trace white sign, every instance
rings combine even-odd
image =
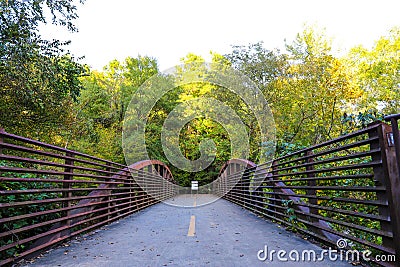
[[[192,181],[191,184],[191,190],[198,190],[198,181]]]

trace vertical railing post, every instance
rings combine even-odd
[[[71,187],[72,189],[72,184],[69,180],[73,180],[73,176],[74,168],[73,169],[74,163],[74,154],[69,152],[66,152],[67,159],[66,157],[65,161],[65,165],[68,165],[64,168],[64,172],[69,174],[64,174],[63,180],[64,178],[63,187],[64,191],[63,192],[63,198],[67,200],[63,202],[64,203],[64,207],[68,208],[72,206],[71,197],[72,199],[72,194]],[[67,226],[71,226],[71,221],[69,218],[71,211],[69,208],[65,213]],[[69,234],[70,232],[70,228],[67,230]]]
[[[145,192],[145,203],[146,201],[145,207],[147,206],[149,201],[150,201],[150,196],[149,192],[151,192],[153,191],[154,183],[153,179],[154,179],[153,175],[153,171],[154,171],[153,165],[148,165],[148,174],[146,174],[150,177],[148,177],[149,183],[146,191]]]
[[[262,190],[264,189],[260,188],[263,186],[263,182],[261,182],[259,186],[252,191],[252,202],[255,212],[262,214],[264,210],[264,205],[262,204],[264,201],[262,197]],[[257,186],[258,182],[256,178],[257,183],[255,183]],[[259,173],[258,175],[260,175]]]
[[[161,200],[162,200],[163,192],[163,179],[161,173],[162,173],[161,169],[161,165],[158,165],[158,168],[156,176],[157,178],[155,186],[156,186],[157,193],[155,195],[154,193],[155,199],[155,203],[158,203],[160,199]]]
[[[132,210],[133,204],[132,205],[133,195],[133,184],[134,180],[130,169],[128,168],[126,172],[127,182],[128,180],[129,196],[129,212],[133,211]]]
[[[224,191],[225,175],[225,169],[221,174],[221,179],[219,185],[219,192],[221,199],[224,195]]]
[[[106,191],[104,192],[109,192],[107,198],[106,196],[107,204],[107,220],[109,221],[111,219],[111,215],[110,215],[112,208],[112,201],[111,203],[112,196],[111,198],[112,192],[112,187],[110,184],[109,189],[110,187],[110,191]],[[106,171],[109,172],[111,171],[111,165],[108,161],[106,164]],[[107,178],[105,182],[109,182],[111,180]],[[110,175],[108,172],[106,176],[110,177]]]
[[[2,135],[0,135],[0,154],[3,154],[3,148],[2,144],[4,143],[4,139]],[[0,134],[5,132],[3,128],[0,128]],[[2,176],[2,172],[0,170],[0,176]]]
[[[133,209],[135,212],[138,211],[137,200],[136,202],[137,198],[139,185],[138,180],[138,170],[129,170],[129,171],[131,182],[130,189],[131,187],[131,200]]]
[[[228,193],[228,166],[227,166],[224,171],[223,174],[224,179],[223,177],[222,191],[222,197],[225,197]]]
[[[390,120],[392,128],[392,132],[393,138],[394,143],[393,144],[395,148],[396,161],[397,165],[397,169],[400,170],[400,136],[399,132],[398,119],[400,119],[400,114],[396,114],[396,115],[387,116],[386,115],[385,120]],[[400,171],[398,172],[399,176],[399,180],[400,178]],[[388,138],[391,138],[389,135]]]
[[[0,135],[0,154],[3,154],[3,148],[2,144],[4,143],[4,139],[2,135]],[[0,128],[0,133],[4,133],[5,132],[3,128]]]
[[[145,181],[145,176],[144,178],[145,172],[144,173],[143,169],[139,169],[138,172],[138,180],[141,181],[139,185],[138,183],[138,192],[136,202],[137,206],[137,210],[141,210],[144,202],[144,195],[146,186]]]
[[[400,266],[400,261],[398,260],[400,257],[400,209],[399,211],[400,203],[400,137],[398,123],[398,119],[400,119],[400,114],[385,117],[385,120],[390,120],[392,128],[392,134],[386,125],[384,125],[383,130],[382,137],[386,139],[384,141],[385,147],[385,152],[387,159],[387,170],[389,179],[388,183],[390,186],[390,191],[387,191],[389,200],[389,204],[392,226],[394,244],[398,266]],[[388,141],[395,141],[392,143]],[[393,139],[391,138],[393,135]]]
[[[274,200],[270,200],[271,205],[269,208],[271,215],[278,218],[282,218],[282,216],[277,214],[279,212],[280,212],[279,208],[276,207],[278,206],[282,206],[282,202],[278,200],[281,199],[280,195],[277,193],[280,193],[280,190],[274,188],[275,182],[270,182],[266,183],[270,186],[272,186],[273,187],[268,189],[274,193],[272,194],[267,194]],[[274,176],[279,174],[277,164],[278,166],[279,162],[278,160],[274,160],[272,163],[272,175],[271,179],[274,180],[278,179],[275,177]]]
[[[170,180],[168,178],[168,172],[166,169],[164,174],[165,178],[165,184],[168,197],[169,198],[171,198],[173,196],[172,187]]]
[[[247,208],[250,200],[250,176],[245,177],[243,174],[239,177],[242,181],[241,191],[242,197],[242,206],[245,208]],[[240,175],[240,170],[241,166],[242,165],[238,164],[233,165],[235,166],[234,171],[235,175]]]
[[[165,169],[164,168],[162,177],[163,179],[163,189],[165,193],[165,196],[168,198],[170,198],[169,185],[167,177],[167,170]]]
[[[236,186],[231,187],[231,190],[229,190],[227,189],[231,186],[228,184],[229,178],[230,180],[231,168],[231,164],[228,164],[226,168],[226,179],[224,191],[225,194],[228,199],[232,197],[231,196],[235,187]]]
[[[232,190],[234,189],[232,186],[231,190],[228,190],[229,186],[228,187],[229,171],[229,165],[227,165],[225,169],[224,181],[223,190],[223,194],[226,199],[229,199],[231,194],[232,194]]]
[[[307,178],[311,179],[307,181],[307,185],[311,188],[310,189],[306,189],[307,195],[312,196],[310,199],[310,196],[308,199],[309,204],[314,205],[318,205],[318,202],[316,198],[312,198],[313,197],[317,197],[316,196],[316,190],[312,188],[316,186],[315,174],[314,173],[310,173],[308,172],[307,174]],[[306,157],[307,155],[306,163],[308,164],[306,167],[306,171],[314,171],[314,164],[313,166],[314,159],[312,156],[314,151],[310,150],[306,152]],[[313,207],[309,207],[310,214],[314,215],[318,215],[318,209]],[[310,222],[314,222],[319,220],[313,217],[310,217]]]
[[[215,191],[217,195],[217,196],[221,197],[221,185],[223,177],[221,172],[221,176],[220,174],[219,179],[217,179],[217,181],[215,185],[216,191]]]
[[[161,181],[160,184],[161,188],[160,189],[162,195],[161,198],[158,199],[162,201],[168,198],[168,193],[166,189],[166,182],[165,175],[166,171],[164,167],[162,166],[161,165],[160,174]]]
[[[158,196],[156,198],[156,203],[164,200],[165,193],[164,188],[163,167],[161,165],[157,165],[159,166],[158,172],[158,176],[160,180],[157,181],[158,191]]]
[[[389,204],[389,208],[381,207],[379,210],[380,215],[389,218],[390,216],[390,222],[381,222],[381,229],[393,233],[393,238],[382,237],[383,246],[393,248],[396,254],[396,258],[400,257],[400,214],[399,210],[400,202],[400,183],[398,165],[396,155],[395,147],[390,145],[388,137],[392,134],[392,130],[390,126],[380,122],[381,127],[376,130],[369,133],[370,138],[373,137],[379,137],[378,141],[371,143],[371,150],[373,149],[380,148],[380,154],[376,154],[372,156],[372,161],[380,161],[383,163],[373,168],[375,180],[379,186],[380,183],[386,188],[385,192],[377,192],[377,198],[382,202],[387,202]]]
[[[220,175],[220,179],[218,183],[217,184],[218,196],[221,197],[223,196],[222,191],[223,181],[224,177],[223,174],[224,176],[223,171]]]

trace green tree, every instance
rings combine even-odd
[[[74,106],[74,126],[70,128],[68,146],[87,153],[109,159],[118,162],[124,162],[121,144],[122,123],[124,118],[125,113],[133,94],[139,87],[142,83],[158,72],[157,62],[154,58],[138,56],[137,58],[128,57],[122,62],[114,60],[104,67],[103,72],[92,71],[90,75],[81,79],[84,89],[79,97],[77,102]]]
[[[276,118],[282,131],[287,134],[287,140],[290,142],[299,142],[303,145],[312,145],[333,138],[341,133],[340,119],[342,114],[342,110],[345,103],[360,96],[361,92],[355,87],[345,65],[337,58],[332,55],[331,46],[323,31],[319,32],[311,27],[307,27],[300,35],[299,33],[293,44],[287,45],[288,55],[290,65],[286,72],[279,82],[278,85],[284,96],[280,105],[281,106]]]
[[[254,81],[263,93],[271,108],[273,107],[276,102],[280,99],[281,93],[275,85],[277,79],[283,76],[289,66],[287,59],[287,55],[279,53],[279,50],[271,51],[264,48],[262,41],[254,44],[250,44],[247,46],[233,46],[233,52],[224,56],[232,63],[232,67],[237,69],[249,77],[253,81]]]
[[[203,115],[197,117],[184,125],[180,132],[179,136],[169,136],[169,138],[174,139],[174,143],[179,143],[180,151],[185,158],[198,164],[205,164],[203,160],[197,161],[203,156],[206,161],[212,158],[215,152],[215,160],[205,170],[195,173],[188,173],[175,168],[172,168],[181,185],[188,186],[193,179],[199,180],[201,185],[211,182],[217,175],[222,164],[232,157],[231,144],[232,140],[229,131],[237,131],[239,130],[235,120],[217,122],[217,118],[215,114],[212,110],[219,110],[210,106],[210,102],[219,103],[230,108],[240,119],[243,123],[247,133],[251,135],[250,142],[250,157],[253,161],[257,161],[258,152],[260,143],[259,138],[259,130],[253,113],[240,97],[228,89],[213,83],[206,82],[208,78],[212,78],[224,68],[230,67],[231,63],[223,56],[212,52],[212,63],[208,66],[204,66],[205,60],[201,57],[190,52],[187,56],[181,59],[182,65],[177,68],[176,72],[175,83],[180,85],[173,90],[168,98],[170,109],[164,110],[164,118],[175,106],[188,103],[182,115],[188,118],[196,114],[203,114],[198,111],[204,111]],[[213,140],[216,146],[216,151],[208,147],[203,155],[200,152],[200,145],[204,139],[208,139]],[[191,81],[192,78],[202,78],[203,82],[191,82],[180,84],[181,81]],[[158,123],[160,131],[163,122]],[[247,143],[247,137],[246,140],[239,140]]]
[[[62,1],[54,1],[34,0],[30,1],[14,0],[1,0],[0,5],[0,89],[1,93],[0,104],[0,111],[2,115],[0,119],[0,125],[8,131],[42,139],[47,137],[49,141],[56,142],[54,135],[71,122],[71,109],[73,101],[78,97],[82,87],[78,78],[85,74],[85,68],[80,64],[65,50],[69,43],[56,40],[45,40],[39,35],[38,25],[48,23],[43,11],[46,7],[52,15],[51,22],[72,31],[77,31],[73,21],[77,18],[76,7],[72,0]]]
[[[353,48],[346,59],[351,69],[357,77],[357,85],[364,93],[353,109],[356,112],[367,112],[372,114],[377,111],[382,112],[387,114],[392,113],[398,113],[400,109],[400,28],[393,28],[387,36],[383,36],[376,42],[373,48],[369,50],[361,46]]]
[[[284,147],[295,145],[303,146],[317,143],[331,138],[341,133],[340,120],[343,106],[349,101],[359,96],[360,92],[354,85],[352,78],[348,73],[347,66],[343,62],[332,55],[330,43],[323,32],[308,26],[302,33],[298,34],[294,42],[287,45],[287,52],[283,53],[279,51],[270,51],[263,48],[261,43],[252,44],[247,47],[236,46],[231,54],[226,56],[232,63],[234,67],[248,75],[258,86],[263,92],[274,115],[277,129],[278,142]]]

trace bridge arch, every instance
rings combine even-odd
[[[221,168],[219,172],[219,176],[225,172],[229,172],[230,175],[232,172],[240,171],[239,168],[245,168],[247,169],[252,168],[256,168],[257,166],[254,162],[244,159],[230,159],[232,160],[228,160]]]
[[[150,173],[158,174],[159,175],[168,181],[175,184],[176,183],[173,177],[172,173],[167,165],[161,161],[157,160],[144,160],[135,163],[127,167],[131,170],[146,171]]]

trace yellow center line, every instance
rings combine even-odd
[[[190,236],[191,237],[195,235],[195,217],[196,216],[192,215],[190,221],[188,232],[187,236]]]

